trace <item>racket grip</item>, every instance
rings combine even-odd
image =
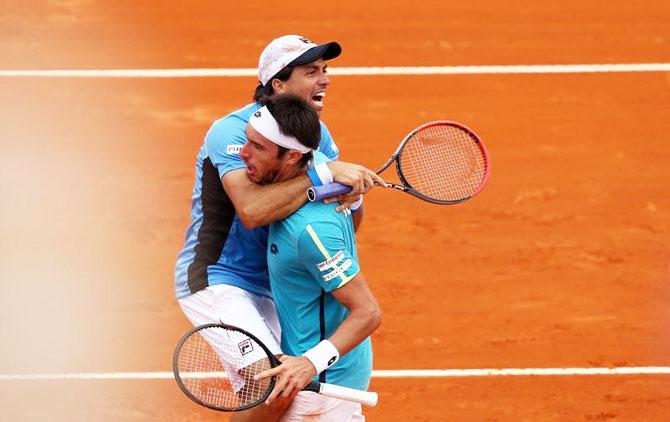
[[[317,201],[349,192],[353,189],[349,186],[335,182],[326,185],[318,186],[314,186],[310,187],[307,191],[307,196],[309,201],[312,202]]]
[[[341,386],[335,385],[334,384],[320,383],[320,389],[319,394],[330,397],[354,402],[373,407],[378,403],[378,394],[375,392],[364,391]]]

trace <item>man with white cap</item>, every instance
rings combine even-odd
[[[220,321],[243,328],[255,335],[275,353],[279,353],[280,328],[270,289],[266,259],[268,224],[286,217],[306,202],[306,188],[335,181],[354,187],[352,194],[338,207],[340,211],[360,207],[360,195],[370,190],[374,184],[384,182],[374,172],[361,166],[337,161],[330,161],[311,167],[307,173],[274,184],[260,184],[254,166],[246,167],[240,156],[240,151],[247,142],[246,127],[252,115],[257,112],[272,95],[285,92],[297,95],[309,103],[319,115],[323,109],[325,93],[329,84],[325,61],[340,55],[341,47],[335,42],[319,45],[297,35],[287,35],[274,40],[262,52],[259,62],[259,85],[253,97],[256,101],[214,122],[207,134],[197,157],[195,183],[192,195],[191,222],[186,233],[185,244],[177,259],[175,274],[175,293],[181,308],[194,325]],[[338,151],[326,126],[320,122],[321,136],[319,149],[331,160],[338,160]],[[266,420],[253,412],[262,412],[260,407],[252,410],[249,420]],[[234,420],[243,420],[243,413],[234,415]],[[288,149],[280,149],[279,154],[285,154]]]
[[[267,400],[271,403],[278,397],[295,398],[282,420],[358,421],[364,420],[360,404],[299,391],[312,380],[363,390],[368,389],[372,366],[372,350],[369,337],[381,323],[381,311],[359,268],[351,211],[335,212],[336,204],[312,202],[304,205],[285,219],[271,224],[268,241],[268,266],[272,290],[282,329],[281,348],[286,355],[280,357],[282,364],[259,375],[256,380],[277,376],[275,387]],[[318,162],[319,124],[318,116],[302,99],[290,94],[280,94],[270,98],[265,106],[253,114],[247,127],[247,142],[240,153],[248,169],[253,169],[253,177],[260,183],[278,183],[304,173],[313,154]],[[277,153],[281,147],[287,150],[281,157]]]

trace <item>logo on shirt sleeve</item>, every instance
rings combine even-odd
[[[338,251],[335,255],[325,261],[317,264],[317,267],[322,274],[323,280],[326,282],[332,281],[331,280],[344,274],[352,265],[352,259],[347,259],[341,262],[345,256],[343,251]]]
[[[344,253],[341,249],[333,256],[325,261],[322,262],[317,264],[317,268],[322,272],[328,269],[328,268],[336,266],[344,257]]]
[[[326,273],[323,277],[324,281],[328,282],[329,281],[344,274],[346,270],[347,270],[351,267],[352,263],[352,259],[347,259],[347,260],[343,262],[341,266],[334,267],[333,271],[332,271],[327,274]]]

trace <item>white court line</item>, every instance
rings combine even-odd
[[[372,378],[439,378],[462,377],[489,377],[512,376],[583,376],[606,375],[670,375],[670,367],[630,367],[594,368],[514,368],[492,369],[454,369],[432,370],[376,370],[372,372]],[[173,372],[117,372],[115,373],[73,373],[51,374],[0,374],[0,381],[10,381],[14,380],[23,381],[74,380],[150,380],[173,379]],[[199,375],[195,377],[205,377]]]
[[[334,75],[352,76],[357,75],[457,75],[480,74],[546,74],[624,72],[670,72],[670,63],[638,63],[636,64],[584,64],[562,65],[497,65],[475,66],[430,66],[408,67],[339,67],[329,68],[329,74]],[[199,77],[241,77],[256,76],[258,71],[254,68],[204,68],[202,69],[77,69],[69,70],[65,69],[43,70],[0,70],[0,77],[17,77],[76,78],[176,78]]]

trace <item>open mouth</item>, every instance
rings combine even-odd
[[[323,106],[323,102],[325,98],[326,94],[325,91],[320,91],[313,95],[312,97],[312,101],[318,106]]]
[[[245,165],[247,174],[253,174],[253,169],[244,159],[242,160]]]
[[[254,171],[251,167],[247,166],[246,169],[246,173],[249,178],[253,180],[254,175]]]

